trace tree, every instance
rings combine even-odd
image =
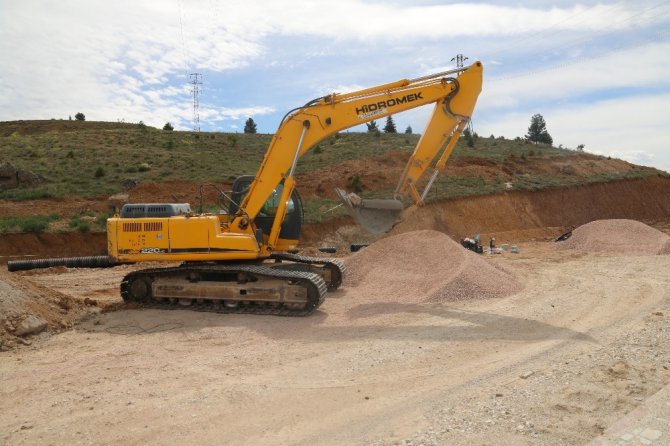
[[[245,123],[244,129],[244,133],[254,134],[257,133],[257,128],[256,124],[252,118],[248,118],[246,122]]]
[[[379,133],[379,129],[377,125],[376,121],[371,121],[368,123],[366,123],[368,133]]]
[[[412,130],[411,126],[407,126],[407,128],[405,130],[405,134],[412,134],[413,131]]]
[[[553,144],[553,139],[549,134],[546,128],[546,122],[541,114],[534,114],[531,119],[531,123],[528,129],[528,133],[525,137],[530,141],[536,143]]]
[[[163,128],[163,130],[168,131],[173,131],[174,129],[170,122],[166,122],[166,123]]]
[[[385,133],[397,133],[397,130],[394,122],[392,118],[393,117],[389,115],[386,119],[386,123],[383,129]]]
[[[79,112],[75,114],[75,120],[80,121],[85,121],[85,115],[83,113]]]
[[[466,143],[468,147],[474,147],[474,139],[471,131],[469,127],[467,127],[463,130],[462,135],[462,136],[466,141]]]

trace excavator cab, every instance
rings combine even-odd
[[[281,227],[279,238],[281,239],[297,241],[300,237],[302,223],[304,219],[304,213],[302,201],[297,189],[294,189],[287,205],[287,209],[285,217]],[[262,231],[262,234],[267,235],[270,233],[279,203],[283,188],[283,184],[279,184],[265,203],[260,211],[254,220],[256,227]],[[231,196],[232,201],[229,207],[230,214],[233,215],[238,212],[240,203],[242,203],[248,192],[250,186],[254,179],[254,175],[244,175],[239,177],[234,181]]]

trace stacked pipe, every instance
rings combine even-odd
[[[7,266],[9,271],[17,271],[51,267],[60,266],[72,267],[91,268],[98,268],[111,267],[120,264],[109,256],[85,256],[83,257],[72,257],[60,258],[8,261]]]

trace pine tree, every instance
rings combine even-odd
[[[468,147],[474,147],[474,139],[471,131],[470,128],[466,127],[463,131],[462,133],[462,137],[466,140],[466,143]]]
[[[534,114],[531,119],[531,123],[528,129],[528,134],[525,136],[528,140],[535,143],[552,144],[553,140],[546,128],[546,122],[541,114]]]
[[[253,134],[257,133],[257,128],[256,124],[251,117],[246,120],[244,128],[244,133],[248,133]]]
[[[75,114],[75,120],[80,121],[85,121],[85,115],[83,113],[79,112]]]
[[[376,121],[371,121],[368,123],[366,123],[368,133],[379,133],[379,129],[377,125]]]
[[[406,131],[405,129],[405,134],[412,134],[413,132],[412,128],[410,127],[412,126],[407,126]]]
[[[386,119],[386,123],[383,129],[385,133],[397,133],[396,127],[394,122],[392,118],[393,117],[389,115]]]

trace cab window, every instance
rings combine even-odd
[[[273,216],[276,214],[279,204],[283,190],[283,185],[280,185],[275,188],[271,195],[268,199],[264,204],[258,216]],[[289,197],[286,210],[286,214],[291,214],[295,209],[295,205],[292,198]]]

